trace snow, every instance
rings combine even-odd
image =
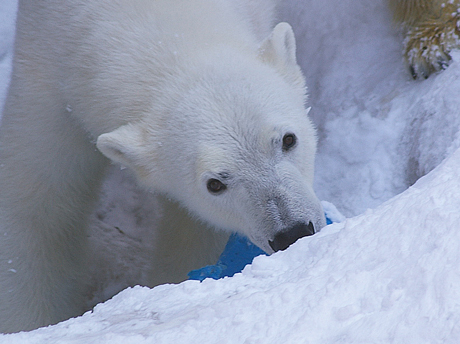
[[[449,150],[456,139],[459,125],[459,104],[454,95],[459,92],[458,74],[452,69],[423,81],[413,81],[405,68],[401,54],[403,38],[392,23],[386,0],[338,0],[310,1],[289,1],[289,6],[285,6],[282,18],[292,22],[298,43],[299,62],[305,73],[310,95],[311,113],[319,130],[320,144],[316,173],[316,189],[320,198],[332,202],[348,217],[360,214],[368,208],[373,208],[401,192],[440,163],[454,149]]]
[[[342,222],[330,225],[314,236],[303,238],[286,250],[267,257],[259,257],[240,274],[219,280],[189,281],[174,285],[162,285],[154,288],[136,287],[125,290],[81,317],[31,332],[0,336],[1,343],[189,343],[460,343],[460,230],[460,179],[457,172],[460,168],[460,51],[453,54],[453,63],[443,72],[421,81],[413,81],[404,67],[401,56],[402,38],[393,25],[384,0],[291,0],[285,2],[281,17],[292,23],[298,40],[298,56],[307,78],[310,96],[311,113],[319,132],[320,146],[318,155],[315,187],[320,198],[333,204],[349,218]],[[14,2],[0,2],[0,85],[6,90],[11,48]]]
[[[240,274],[220,280],[189,281],[176,285],[163,285],[153,289],[137,287],[126,290],[82,317],[32,332],[0,337],[0,343],[86,343],[91,342],[106,343],[341,343],[457,343],[460,338],[460,274],[458,269],[460,233],[458,229],[460,198],[457,191],[460,187],[460,181],[457,175],[460,163],[460,151],[456,151],[448,160],[405,192],[377,208],[342,223],[331,225],[315,236],[303,238],[289,249],[268,257],[260,256]]]

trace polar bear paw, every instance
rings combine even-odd
[[[446,69],[451,61],[450,53],[453,49],[460,48],[460,7],[449,4],[443,8],[443,12],[447,14],[435,19],[429,19],[408,29],[406,37],[404,41],[404,53],[407,65],[414,79],[421,78],[428,78],[430,74]]]

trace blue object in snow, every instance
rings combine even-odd
[[[241,272],[246,265],[251,264],[254,258],[260,255],[266,255],[266,253],[252,243],[244,236],[234,233],[230,237],[223,252],[219,258],[218,262],[214,265],[209,265],[199,269],[188,272],[189,279],[202,281],[207,278],[219,279],[225,277],[231,277],[236,273]],[[328,225],[333,222],[326,216],[326,222]]]

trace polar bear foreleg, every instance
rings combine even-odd
[[[83,313],[83,274],[85,262],[86,238],[85,226],[88,212],[93,204],[107,162],[95,148],[84,131],[64,109],[57,108],[56,95],[43,85],[37,85],[29,80],[18,82],[21,77],[27,79],[24,73],[17,71],[13,78],[0,129],[0,323],[0,332],[12,332],[32,329],[59,321]]]

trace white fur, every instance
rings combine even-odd
[[[295,40],[289,24],[281,23],[269,34],[275,4],[264,0],[107,0],[73,1],[44,0],[40,1],[20,1],[12,82],[5,108],[0,136],[0,222],[2,238],[0,250],[0,330],[7,332],[32,329],[80,314],[83,310],[87,220],[109,161],[101,154],[132,169],[140,185],[174,200],[187,209],[179,222],[175,217],[180,211],[176,205],[165,200],[165,216],[161,227],[169,228],[162,239],[171,243],[181,238],[179,263],[211,244],[198,235],[183,235],[196,217],[214,228],[243,233],[268,253],[273,252],[268,243],[278,232],[299,221],[311,221],[318,231],[324,224],[322,209],[312,189],[313,168],[316,145],[315,133],[304,107],[304,80],[295,59]],[[208,178],[224,179],[228,189],[220,195],[210,194],[206,186]],[[296,133],[298,143],[292,151],[282,152],[282,137],[287,133]],[[169,230],[174,220],[176,231]]]

